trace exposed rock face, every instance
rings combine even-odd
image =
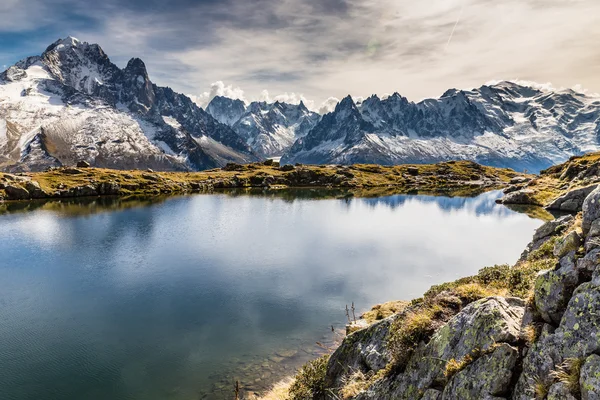
[[[600,356],[592,353],[586,360],[581,370],[580,384],[581,386],[581,396],[582,400],[595,400],[600,399]]]
[[[564,237],[556,242],[554,252],[561,259],[554,268],[540,273],[536,280],[533,301],[527,305],[521,299],[492,297],[471,303],[438,329],[428,342],[419,343],[402,370],[389,370],[382,374],[354,399],[372,399],[497,399],[528,400],[540,398],[559,400],[600,399],[600,245],[587,246],[591,239],[600,237],[600,193],[596,189],[583,202],[584,238],[575,230],[565,235],[564,229],[573,229],[573,216],[568,216],[547,223],[535,233],[530,249],[560,233]],[[387,347],[384,332],[390,329],[395,318],[402,318],[400,313],[362,331],[349,335],[330,359],[327,374],[327,382],[333,390],[341,384],[350,370],[359,370],[367,375],[379,372],[386,361],[394,356]],[[445,374],[448,360],[461,361],[460,368],[450,376]],[[366,356],[374,354],[376,362],[366,362]],[[535,338],[525,335],[537,326]],[[569,378],[560,378],[560,374]]]

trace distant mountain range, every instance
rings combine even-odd
[[[333,112],[328,114],[304,137],[299,139],[284,155],[282,162],[351,164],[367,162],[385,164],[434,162],[458,159],[472,160],[486,165],[536,171],[565,160],[571,156],[598,149],[600,132],[600,98],[568,90],[549,92],[509,82],[494,84],[467,91],[451,89],[438,99],[427,99],[415,104],[396,93],[384,99],[373,96],[358,104],[349,97],[342,100]]]
[[[246,163],[269,157],[282,157],[282,163],[340,164],[361,163],[397,164],[402,163],[424,163],[466,158],[487,165],[535,171],[563,161],[573,155],[600,149],[600,98],[569,90],[549,91],[511,82],[503,82],[470,90],[449,90],[438,99],[427,99],[417,103],[411,102],[397,93],[385,98],[373,96],[359,103],[348,96],[337,105],[334,111],[323,116],[311,111],[303,104],[253,102],[249,104],[224,97],[214,97],[205,112],[188,97],[152,83],[141,59],[133,58],[123,70],[114,65],[98,45],[85,43],[71,37],[54,42],[42,54],[21,61],[0,74],[0,170],[42,170],[51,166],[68,165],[84,159],[94,166],[116,168],[150,168],[162,170],[197,170],[219,167],[229,162]]]

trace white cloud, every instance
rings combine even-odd
[[[319,113],[323,115],[330,112],[334,111],[334,110],[336,106],[340,101],[341,100],[335,97],[330,97],[322,103],[318,110]]]
[[[205,108],[214,98],[218,96],[222,96],[227,97],[233,99],[239,99],[245,101],[244,92],[241,88],[231,85],[227,85],[222,81],[218,81],[211,84],[210,90],[204,92],[199,95],[189,95],[192,100],[201,107]]]

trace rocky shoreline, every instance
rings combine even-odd
[[[85,164],[74,167],[52,168],[45,172],[12,174],[0,173],[0,201],[15,201],[37,199],[53,199],[104,196],[152,196],[206,192],[222,189],[322,187],[327,188],[345,188],[360,191],[376,188],[391,190],[398,193],[408,193],[420,191],[446,193],[453,195],[477,194],[488,190],[503,188],[516,179],[531,179],[512,170],[486,167],[470,162],[451,162],[429,165],[380,166],[376,165],[331,166],[279,165],[271,161],[265,163],[245,164],[229,164],[223,168],[195,173],[187,172],[162,172],[133,170],[127,171],[91,168]]]
[[[588,179],[572,182],[553,198],[545,192],[546,199],[539,202],[542,185],[549,191],[548,175],[542,175],[531,187],[539,185],[530,197],[540,204],[571,213],[546,223],[538,229],[518,262],[512,266],[493,266],[482,269],[477,275],[431,288],[423,297],[407,303],[390,316],[382,315],[379,321],[362,321],[349,329],[349,334],[332,354],[307,364],[279,397],[267,395],[263,399],[336,399],[377,400],[396,399],[449,400],[453,399],[570,400],[600,399],[600,240],[600,187],[590,188],[590,180],[598,179],[597,174],[582,169],[578,173]],[[532,179],[514,184],[527,187]],[[563,174],[570,167],[555,168]]]

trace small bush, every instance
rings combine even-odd
[[[410,356],[419,343],[423,341],[428,341],[435,331],[436,325],[433,318],[433,310],[428,307],[415,310],[410,312],[402,318],[398,318],[391,327],[388,339],[388,346],[390,349],[396,366],[403,366],[404,363]]]
[[[297,374],[294,381],[289,390],[290,400],[311,400],[315,397],[320,396],[324,396],[326,391],[325,384],[325,378],[327,366],[329,359],[329,355],[325,355],[304,365]]]

